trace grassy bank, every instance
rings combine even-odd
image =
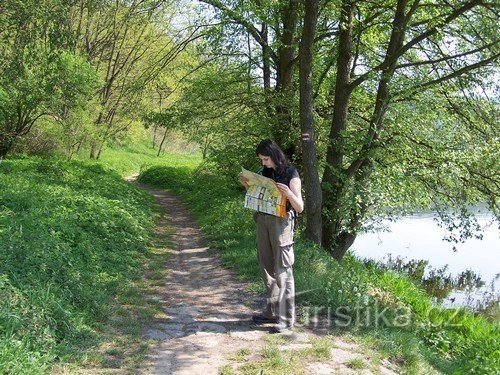
[[[378,350],[384,356],[398,365],[406,373],[413,374],[430,373],[435,369],[443,373],[456,374],[489,374],[500,372],[499,330],[498,324],[492,323],[463,309],[446,309],[432,305],[429,297],[405,276],[378,268],[374,263],[363,263],[348,254],[340,265],[334,261],[322,250],[299,238],[296,244],[295,280],[302,322],[311,324],[311,319],[316,313],[329,315],[332,329],[339,332],[349,332]],[[256,262],[254,228],[250,213],[242,208],[243,191],[239,190],[236,182],[211,173],[198,170],[192,164],[178,167],[153,167],[141,173],[140,180],[175,192],[181,195],[197,218],[212,246],[220,250],[226,265],[237,268],[241,277],[252,282],[252,287],[262,290]]]
[[[147,245],[154,222],[151,198],[124,181],[119,174],[96,164],[29,157],[5,160],[0,163],[0,374],[23,374],[48,372],[55,362],[92,361],[84,350],[98,345],[106,322],[117,313],[116,306],[131,289],[132,285],[141,277],[144,262],[147,257]]]
[[[157,150],[152,148],[149,142],[142,139],[125,146],[109,146],[104,149],[98,163],[102,164],[123,176],[128,176],[139,171],[144,170],[153,165],[167,165],[172,167],[189,165],[193,167],[197,165],[201,162],[201,155],[196,153],[187,154],[182,152],[166,152],[157,157]],[[89,152],[82,152],[79,159],[87,161]]]

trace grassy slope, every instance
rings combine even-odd
[[[144,295],[165,278],[164,261],[168,255],[164,244],[151,243],[155,215],[151,197],[123,181],[122,177],[137,171],[147,163],[175,165],[179,163],[196,165],[200,162],[197,156],[174,156],[158,158],[145,144],[138,144],[132,149],[106,149],[100,162],[78,161],[70,162],[56,158],[14,157],[0,162],[0,374],[31,374],[53,372],[71,372],[73,367],[111,367],[133,372],[148,348],[139,338],[140,325],[159,312],[154,302],[144,300]],[[144,270],[148,273],[149,279],[143,278]]]
[[[373,264],[363,264],[351,255],[347,255],[341,265],[334,261],[322,250],[299,238],[296,244],[295,278],[297,291],[302,293],[298,298],[302,313],[307,315],[316,308],[332,312],[334,329],[350,332],[379,350],[382,355],[399,364],[404,372],[418,374],[428,372],[433,367],[444,373],[484,374],[497,373],[500,369],[499,334],[498,325],[490,323],[463,310],[448,310],[432,306],[429,298],[406,277],[379,269]],[[250,213],[242,208],[243,193],[235,182],[209,173],[194,169],[192,165],[172,167],[153,167],[143,172],[140,177],[141,181],[169,189],[181,195],[194,213],[213,246],[220,250],[227,265],[238,269],[241,277],[251,281],[254,288],[261,288],[255,256],[254,226]],[[342,318],[335,320],[335,316]]]
[[[0,373],[42,373],[49,370],[51,363],[58,358],[76,355],[73,351],[96,343],[96,331],[110,313],[111,302],[128,288],[131,282],[141,277],[141,263],[146,251],[146,243],[154,224],[150,197],[124,182],[119,175],[98,165],[52,159],[22,158],[5,160],[0,165]]]

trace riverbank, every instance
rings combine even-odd
[[[348,254],[340,265],[323,251],[300,239],[296,243],[296,254],[295,277],[301,314],[304,321],[311,323],[316,314],[327,316],[332,330],[355,332],[364,336],[381,350],[385,351],[409,373],[419,373],[416,369],[423,365],[430,366],[444,373],[490,373],[500,369],[498,354],[499,331],[498,324],[492,323],[463,309],[450,309],[435,306],[427,295],[410,280],[406,276],[378,268],[374,263],[363,263]],[[181,195],[196,217],[206,234],[211,246],[220,250],[226,266],[235,267],[243,278],[253,281],[255,290],[261,288],[254,255],[254,229],[250,213],[242,208],[243,192],[238,191],[236,182],[205,171],[186,166],[177,168],[155,167],[147,170],[140,176],[140,180],[175,192]]]
[[[0,263],[2,278],[0,285],[0,330],[0,373],[47,373],[57,364],[61,364],[59,373],[82,366],[98,365],[135,371],[143,360],[149,344],[139,339],[138,328],[158,313],[158,301],[147,299],[139,286],[144,281],[140,273],[152,266],[147,273],[154,276],[150,286],[164,281],[165,270],[159,270],[166,256],[148,247],[153,217],[151,200],[123,181],[118,173],[93,163],[69,162],[56,159],[21,158],[4,160],[0,165]],[[498,325],[459,309],[435,309],[425,294],[404,276],[378,269],[374,264],[363,264],[348,255],[340,266],[323,251],[298,238],[296,246],[297,253],[296,274],[300,324],[314,328],[320,323],[332,336],[352,337],[354,342],[363,342],[381,358],[397,365],[402,373],[422,373],[422,369],[444,373],[493,373],[498,371]],[[235,182],[198,169],[199,159],[177,157],[156,159],[152,155],[148,165],[159,163],[170,167],[143,168],[143,177],[179,193],[188,204],[212,247],[219,250],[224,266],[237,269],[239,277],[249,282],[249,291],[261,292],[262,288],[254,252],[254,230],[250,213],[242,208],[242,193]],[[121,165],[120,159],[129,160],[129,154],[125,153],[114,160]]]
[[[500,262],[497,256],[500,240],[498,230],[492,221],[492,217],[487,212],[481,211],[478,217],[478,222],[485,230],[481,233],[482,239],[472,238],[462,243],[456,244],[445,241],[446,231],[437,225],[432,212],[421,213],[400,219],[394,222],[386,222],[387,231],[376,233],[363,234],[358,237],[352,247],[352,253],[359,257],[376,261],[393,269],[405,270],[431,286],[437,288],[435,296],[447,306],[452,307],[466,306],[476,311],[482,311],[487,305],[497,304],[500,297]]]

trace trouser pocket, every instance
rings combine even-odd
[[[294,233],[293,228],[293,220],[292,215],[289,211],[285,218],[279,220],[278,224],[276,224],[280,227],[278,228],[279,232],[279,245],[282,246],[287,246],[293,244],[293,237]]]
[[[284,268],[292,267],[294,263],[294,255],[293,244],[292,244],[284,246],[280,246],[280,250],[281,264]]]

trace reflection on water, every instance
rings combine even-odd
[[[482,240],[472,238],[463,243],[453,244],[442,240],[446,235],[446,231],[438,226],[431,214],[421,214],[405,218],[392,223],[386,223],[390,232],[372,233],[364,234],[358,237],[351,249],[358,257],[371,259],[386,264],[388,268],[399,270],[410,274],[415,279],[420,280],[425,288],[433,295],[444,301],[445,305],[463,305],[474,306],[480,301],[489,300],[498,298],[500,283],[500,260],[499,256],[500,244],[500,238],[498,228],[486,214],[478,218],[479,223],[485,227]],[[453,251],[454,245],[458,251]]]

